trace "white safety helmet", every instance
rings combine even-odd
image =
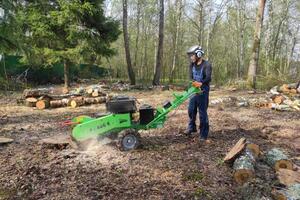
[[[190,47],[187,52],[187,54],[194,54],[199,58],[200,58],[204,55],[204,51],[201,46],[197,45],[193,45],[195,46]]]

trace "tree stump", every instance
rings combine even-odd
[[[287,155],[282,151],[276,148],[274,148],[267,152],[266,156],[266,160],[267,164],[274,168],[277,172],[280,168],[292,170],[293,168],[293,163],[289,160]]]
[[[69,144],[70,146],[71,140],[70,136],[66,135],[58,135],[60,136],[56,136],[48,138],[43,139],[39,142],[43,147],[50,148],[61,149],[65,149]]]
[[[245,150],[241,156],[234,161],[233,169],[235,170],[234,173],[234,178],[237,183],[242,184],[243,184],[255,176],[254,168],[255,162],[255,158],[251,150],[247,149],[245,149]]]

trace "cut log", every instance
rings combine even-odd
[[[277,104],[281,104],[285,99],[282,95],[277,95],[272,98],[273,102]]]
[[[75,94],[71,93],[73,94],[49,94],[48,96],[53,100],[60,100],[64,98],[73,98],[77,96],[82,96],[79,94]]]
[[[77,97],[73,99],[72,99],[70,103],[70,105],[73,109],[74,108],[84,105],[84,98],[82,97]]]
[[[14,140],[10,138],[8,138],[0,137],[0,145],[9,144],[7,143],[12,143]]]
[[[283,111],[290,111],[293,109],[288,105],[279,105],[274,103],[270,103],[272,104],[268,106],[271,107],[272,110]]]
[[[243,184],[255,176],[254,168],[255,162],[255,158],[251,150],[247,149],[245,149],[245,150],[234,162],[233,168],[234,170],[234,177],[235,181],[239,184]]]
[[[81,87],[77,88],[76,88],[74,93],[76,94],[80,94],[81,95],[85,93],[85,89]]]
[[[274,86],[274,87],[270,89],[270,93],[273,95],[279,95],[280,93],[278,91],[278,86]]]
[[[286,189],[278,190],[273,191],[273,195],[274,199],[279,200],[299,200],[300,198],[300,184],[295,184],[290,186]]]
[[[89,88],[85,91],[87,91],[87,94],[92,95],[92,94],[94,90],[93,88]]]
[[[274,148],[267,152],[266,157],[266,162],[277,171],[281,168],[286,169],[292,170],[293,168],[293,163],[289,160],[287,155],[282,151],[276,148]]]
[[[69,93],[69,89],[66,87],[65,86],[62,90],[63,95],[64,94],[68,94]]]
[[[287,169],[280,169],[276,172],[277,176],[277,177],[280,183],[284,185],[289,186],[293,185],[297,183],[300,183],[300,173],[299,171],[295,171]]]
[[[228,163],[232,161],[245,149],[246,145],[246,140],[245,138],[241,138],[227,154],[224,159],[225,160],[223,161]]]
[[[95,103],[102,103],[106,102],[106,97],[96,97],[95,99]]]
[[[93,93],[92,94],[93,97],[98,97],[99,95],[99,90],[98,89],[94,89]]]
[[[36,107],[40,110],[42,110],[50,107],[50,100],[49,99],[45,99],[43,100],[38,100],[36,103]]]
[[[68,104],[69,100],[67,99],[64,99],[60,100],[54,100],[50,101],[50,107],[53,108],[65,107],[69,105]]]
[[[289,85],[287,84],[283,84],[279,89],[278,91],[284,93],[289,93],[290,92]]]
[[[26,98],[25,104],[27,105],[25,106],[31,107],[35,107],[36,106],[36,102],[39,101],[35,98],[33,97],[30,97]]]
[[[292,94],[297,94],[297,90],[295,89],[291,89],[290,92]]]
[[[69,144],[70,146],[71,140],[70,136],[66,135],[58,135],[60,136],[56,136],[48,138],[46,138],[39,141],[41,142],[39,142],[43,147],[52,148],[63,149],[67,147]]]
[[[97,103],[95,98],[89,98],[88,97],[84,98],[85,105],[86,104],[92,104]]]
[[[23,92],[23,96],[24,98],[31,97],[38,97],[47,95],[52,93],[52,91],[53,93],[52,88],[39,88],[35,89],[25,89]]]
[[[246,147],[247,149],[251,150],[255,158],[257,158],[260,154],[260,149],[258,145],[253,143],[248,143]]]

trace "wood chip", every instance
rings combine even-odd
[[[8,138],[0,137],[0,146],[1,144],[5,144],[12,143],[14,140],[10,138]]]

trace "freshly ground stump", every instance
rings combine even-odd
[[[69,146],[72,141],[71,140],[70,136],[66,135],[58,135],[60,136],[55,136],[43,139],[39,142],[43,147],[48,148],[60,149],[64,149],[68,146]]]

